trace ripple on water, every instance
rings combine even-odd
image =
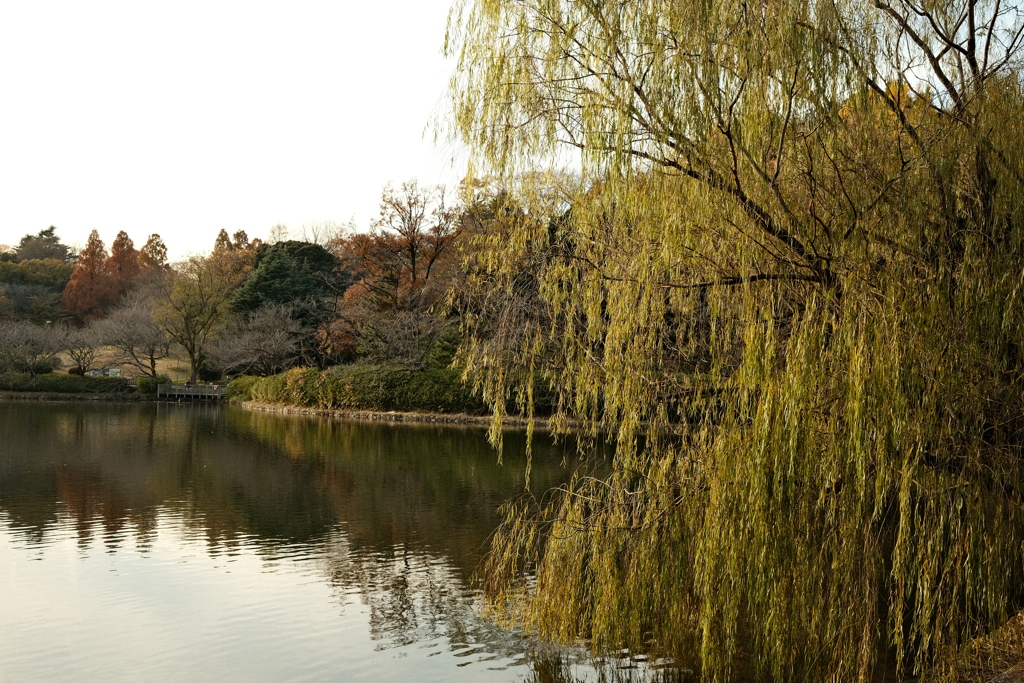
[[[18,571],[19,596],[10,607],[16,616],[20,634],[0,636],[0,670],[16,681],[25,673],[35,680],[176,678],[185,673],[200,680],[266,680],[271,671],[293,680],[322,680],[325,671],[345,671],[347,677],[377,679],[383,670],[415,670],[421,680],[448,680],[469,666],[495,673],[522,664],[521,643],[502,638],[486,643],[465,639],[465,630],[492,633],[474,608],[475,592],[459,586],[450,563],[426,553],[403,547],[402,552],[352,549],[350,540],[338,532],[311,547],[238,536],[229,550],[211,545],[172,509],[159,511],[155,528],[143,537],[126,528],[111,532],[98,522],[84,527],[69,516],[62,516],[42,541],[0,519],[1,566]],[[25,560],[37,562],[44,572],[25,571]],[[331,595],[332,580],[344,589]]]
[[[505,632],[479,616],[477,593],[467,580],[497,519],[494,511],[502,500],[522,489],[521,477],[497,466],[481,431],[426,429],[259,416],[215,406],[43,406],[0,406],[0,532],[0,585],[4,586],[4,628],[0,630],[0,681],[167,681],[340,680],[509,681],[523,679],[538,644],[521,634]],[[535,453],[534,480],[554,482],[565,476]]]

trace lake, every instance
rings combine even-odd
[[[497,507],[524,490],[525,438],[509,432],[502,466],[481,428],[360,422],[253,412],[227,405],[5,402],[0,402],[0,581],[4,624],[0,631],[0,681],[150,681],[355,680],[480,681],[554,680],[552,670],[590,677],[582,650],[548,648],[521,634],[504,631],[482,617],[471,579],[499,518]],[[537,437],[530,488],[537,493],[568,479],[576,462],[574,445],[556,445]]]

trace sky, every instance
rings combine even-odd
[[[0,244],[15,245],[22,236],[53,225],[64,242],[82,246],[94,227],[109,246],[117,232],[124,229],[140,247],[153,232],[161,234],[173,259],[210,250],[218,230],[244,230],[252,237],[266,237],[272,227],[283,223],[297,236],[306,224],[352,221],[364,231],[376,215],[383,186],[417,178],[421,184],[454,184],[465,174],[465,156],[456,144],[434,143],[430,120],[444,115],[447,84],[455,64],[441,55],[450,0],[340,0],[120,2],[104,0],[34,0],[0,3]]]

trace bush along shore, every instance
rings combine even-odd
[[[430,368],[415,370],[399,366],[357,364],[336,367],[322,371],[314,368],[295,368],[269,377],[241,376],[229,382],[226,398],[235,402],[343,413],[414,413],[482,417],[490,413],[483,402],[462,379],[458,371],[448,368]],[[58,373],[32,374],[25,372],[0,372],[0,392],[10,392],[9,397],[35,398],[52,396],[65,399],[107,397],[116,399],[155,398],[157,384],[170,381],[167,377],[140,378],[136,386],[126,378],[93,377]]]
[[[41,394],[58,394],[65,398],[75,395],[85,395],[90,398],[109,397],[122,400],[138,394],[137,388],[124,378],[96,377],[51,373],[33,375],[26,372],[0,372],[0,392],[13,392],[12,396],[37,397]]]
[[[358,363],[338,366],[325,370],[301,367],[266,377],[241,376],[229,381],[225,399],[249,408],[269,411],[328,414],[365,419],[413,421],[490,423],[491,411],[455,369],[433,367],[416,369],[400,366]],[[5,398],[71,400],[156,400],[157,384],[171,382],[167,376],[139,378],[135,384],[124,378],[96,377],[51,373],[32,375],[28,373],[0,372],[0,393]],[[546,393],[539,391],[536,426],[545,428],[551,400]],[[524,418],[509,413],[502,421],[508,426],[525,424]]]
[[[141,377],[136,380],[117,377],[95,377],[72,374],[13,372],[0,372],[0,392],[6,398],[50,398],[66,400],[81,399],[137,400],[156,400],[157,385],[170,382],[168,376]]]
[[[490,413],[483,402],[462,379],[458,371],[448,368],[430,368],[415,370],[399,366],[356,364],[336,367],[321,371],[314,368],[296,368],[265,378],[246,376],[237,378],[230,383],[227,398],[236,401],[342,412],[401,412],[482,416]]]

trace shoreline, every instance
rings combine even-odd
[[[432,413],[396,411],[380,411],[338,408],[334,409],[275,404],[227,399],[221,402],[252,411],[289,415],[317,416],[357,421],[477,426],[489,428],[493,421],[492,415],[473,415],[465,413]],[[160,400],[154,395],[106,393],[28,391],[0,390],[0,400],[42,401],[57,402],[156,402]],[[502,421],[502,429],[527,429],[529,421],[523,417],[506,415]],[[545,417],[535,417],[534,428],[544,431],[550,431],[550,419]],[[217,401],[202,401],[201,403],[217,404]],[[180,401],[164,401],[172,403],[180,403]]]
[[[231,404],[253,411],[295,415],[318,416],[361,421],[456,425],[468,425],[490,427],[493,422],[493,415],[472,415],[464,413],[431,413],[392,411],[378,411],[340,408],[334,409],[263,403],[252,401],[240,401],[228,400]],[[506,415],[502,421],[502,428],[526,429],[529,422],[525,417]],[[535,429],[550,430],[550,419],[538,417],[533,420]]]
[[[398,411],[381,411],[345,408],[317,408],[293,405],[272,404],[232,399],[221,401],[199,401],[205,404],[227,404],[252,411],[285,415],[315,416],[354,421],[457,426],[475,426],[489,429],[493,423],[493,415],[475,415],[464,413],[449,413]],[[181,403],[181,401],[169,401],[150,394],[130,393],[103,393],[0,390],[0,401],[36,401],[78,403],[83,402],[123,402],[127,403],[158,402]],[[529,419],[516,415],[506,415],[502,420],[502,430],[526,430],[529,426]],[[533,429],[543,432],[551,432],[551,420],[547,417],[534,417]],[[570,421],[571,431],[578,431],[581,426],[577,421]]]
[[[123,402],[141,402],[155,400],[155,397],[140,394],[136,392],[132,393],[100,393],[76,392],[27,391],[0,390],[0,400],[31,400],[65,402],[98,401]]]

